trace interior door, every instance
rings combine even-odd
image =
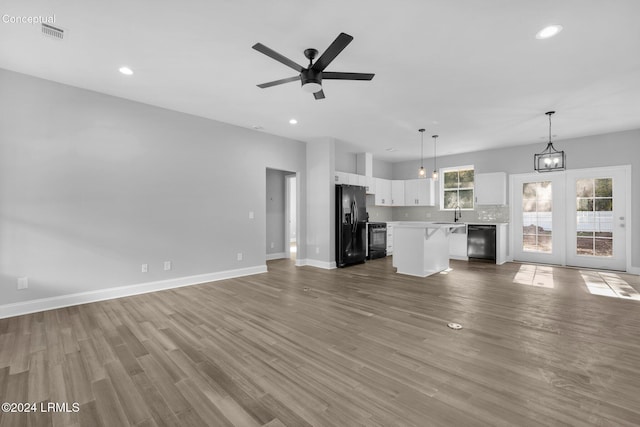
[[[627,172],[625,168],[608,168],[571,171],[566,171],[567,183],[567,265],[591,268],[617,270],[626,270],[626,247],[627,231],[626,227],[627,193]]]
[[[514,204],[513,227],[514,232],[513,241],[514,247],[513,254],[516,261],[553,264],[563,265],[565,260],[565,234],[564,230],[565,214],[565,195],[564,174],[556,172],[541,173],[512,176],[512,199]]]

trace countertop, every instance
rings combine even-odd
[[[466,226],[466,224],[458,222],[459,223],[450,222],[428,221],[430,222],[414,221],[398,221],[393,224],[394,227],[417,228],[440,228],[444,229],[459,228]]]

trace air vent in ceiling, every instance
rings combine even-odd
[[[59,40],[62,40],[64,37],[64,30],[60,28],[55,27],[48,24],[42,23],[42,33],[46,36]]]

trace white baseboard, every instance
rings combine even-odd
[[[282,253],[278,253],[266,254],[266,261],[278,259],[283,259],[287,258],[287,254],[284,252],[280,252]]]
[[[327,269],[335,269],[336,265],[335,261],[331,262],[326,262],[313,259],[304,259],[300,260],[296,260],[296,266],[310,266],[318,268]]]
[[[39,299],[9,304],[0,305],[0,319],[26,314],[88,303],[135,295],[157,291],[194,285],[267,272],[266,265],[204,274],[138,284],[117,287]]]
[[[631,266],[628,271],[628,273],[638,275],[640,275],[640,267],[637,267]]]

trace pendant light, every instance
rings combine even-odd
[[[434,140],[434,169],[432,175],[432,179],[435,181],[439,180],[438,179],[438,172],[436,164],[436,157],[437,159],[436,152],[436,142],[439,135],[432,135],[432,137]]]
[[[421,135],[421,166],[420,166],[418,174],[420,178],[424,178],[426,176],[426,172],[423,165],[424,159],[424,143],[423,139],[425,130],[423,127],[422,129],[418,129]]]
[[[550,111],[545,113],[549,118],[549,140],[546,148],[543,152],[534,155],[534,170],[538,172],[544,172],[565,170],[565,155],[564,151],[557,151],[554,147],[551,140],[551,117],[556,111]]]

